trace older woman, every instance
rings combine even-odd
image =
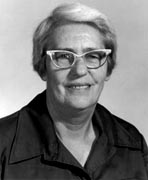
[[[80,4],[67,4],[58,7],[52,12],[51,16],[47,17],[37,28],[34,34],[33,43],[33,66],[43,80],[47,82],[47,87],[46,91],[39,95],[26,106],[14,114],[0,120],[0,165],[1,179],[34,179],[67,180],[75,179],[98,180],[139,179],[148,180],[148,151],[147,146],[143,137],[135,127],[121,119],[113,115],[103,107],[97,103],[103,88],[105,81],[108,80],[116,63],[116,37],[106,17],[98,11]]]

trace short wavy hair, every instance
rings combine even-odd
[[[52,44],[52,37],[55,29],[60,26],[65,24],[74,23],[78,23],[87,24],[94,27],[95,28],[99,31],[103,38],[104,47],[112,50],[111,54],[109,56],[108,61],[107,76],[111,75],[112,72],[116,64],[116,58],[117,44],[115,32],[106,16],[97,10],[89,7],[85,5],[78,3],[72,3],[70,4],[63,4],[57,7],[52,11],[51,15],[42,21],[36,29],[33,36],[33,66],[35,71],[39,74],[42,79],[46,73],[45,58],[45,53],[47,46]]]

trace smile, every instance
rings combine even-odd
[[[89,84],[73,84],[66,86],[70,89],[80,90],[84,90],[90,88],[91,85]]]
[[[85,89],[89,87],[89,85],[80,85],[82,86],[78,85],[78,87],[76,84],[75,86],[71,86],[68,88],[77,89]]]

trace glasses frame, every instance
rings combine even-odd
[[[85,59],[84,57],[87,53],[96,52],[102,51],[106,53],[106,56],[104,61],[103,64],[100,65],[96,67],[91,67],[87,65],[87,62],[86,64],[87,68],[91,69],[95,69],[100,67],[104,65],[106,63],[107,57],[112,51],[111,49],[97,49],[89,51],[88,51],[84,53],[80,54],[77,54],[71,51],[65,50],[48,50],[47,49],[46,54],[49,55],[52,62],[55,66],[61,69],[66,69],[70,68],[75,64],[76,60],[76,58],[81,58]],[[72,64],[70,66],[66,67],[62,67],[56,64],[52,57],[53,53],[57,53],[55,52],[62,52],[69,53],[73,54],[74,58],[74,60]]]

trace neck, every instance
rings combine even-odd
[[[87,109],[80,110],[78,109],[71,109],[61,108],[61,105],[58,109],[57,105],[55,109],[55,107],[53,104],[49,104],[47,103],[48,110],[51,116],[54,123],[56,132],[60,139],[66,139],[66,138],[74,140],[82,140],[82,141],[88,138],[91,138],[91,136],[94,136],[94,132],[92,124],[92,117],[95,107],[95,106],[87,108]]]
[[[54,122],[56,131],[58,136],[61,140],[69,140],[67,139],[74,141],[87,141],[87,140],[92,138],[94,136],[94,132],[92,122],[93,121],[89,120],[82,124],[77,125],[64,123],[58,121]]]

